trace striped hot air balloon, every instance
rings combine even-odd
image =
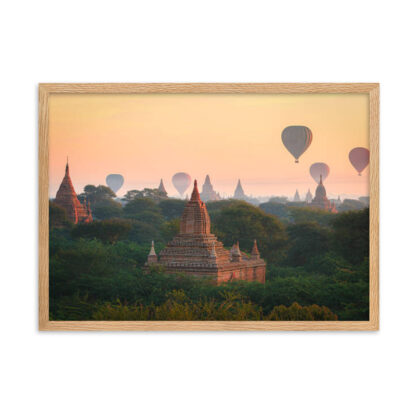
[[[312,141],[312,132],[308,127],[304,126],[287,126],[283,131],[281,135],[283,143],[287,150],[293,155],[295,159],[295,163],[299,163],[299,158],[307,149],[310,145]]]

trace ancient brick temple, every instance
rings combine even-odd
[[[68,218],[71,222],[75,224],[80,223],[87,223],[93,221],[90,205],[85,203],[81,204],[74,189],[69,173],[69,166],[67,161],[65,175],[59,188],[56,195],[54,202],[58,205],[65,209]]]
[[[153,244],[146,264],[147,268],[151,264],[161,264],[169,273],[184,273],[196,276],[210,276],[215,278],[218,283],[235,280],[258,281],[264,283],[265,277],[266,263],[261,259],[255,239],[251,256],[241,252],[237,242],[230,251],[225,249],[222,244],[210,230],[210,219],[205,204],[200,198],[196,179],[191,198],[186,205],[180,221],[180,232],[159,254],[159,260],[155,252]]]
[[[209,175],[206,175],[205,181],[202,188],[202,191],[200,195],[201,200],[205,202],[210,201],[217,201],[221,199],[219,195],[214,189],[210,179]]]
[[[323,184],[322,179],[322,175],[320,175],[320,181],[317,187],[315,192],[315,196],[310,204],[310,207],[318,208],[324,210],[329,211],[334,213],[338,213],[336,208],[335,203],[331,203],[328,199],[326,194],[326,190]]]

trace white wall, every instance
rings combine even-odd
[[[414,12],[411,1],[284,1],[148,1],[74,1],[68,2],[49,1],[3,2],[0,10],[1,74],[1,168],[2,202],[0,297],[2,329],[0,378],[3,383],[0,410],[3,415],[107,415],[124,414],[159,415],[253,415],[257,414],[316,415],[415,414],[414,389],[415,357],[415,228],[414,215],[416,203],[414,181],[416,69]],[[119,82],[321,82],[381,82],[381,329],[379,333],[230,333],[226,334],[172,333],[38,333],[37,328],[37,83],[42,82]]]

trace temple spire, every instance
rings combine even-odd
[[[239,246],[239,241],[237,241],[237,243],[233,246],[234,248],[231,254],[232,262],[240,262],[242,258],[242,255]]]
[[[320,180],[319,184],[322,185],[323,184],[322,179],[322,173],[320,176]]]
[[[181,218],[180,225],[180,234],[210,234],[210,219],[206,207],[205,203],[201,201],[199,193],[197,184],[197,180],[194,181],[194,186],[191,198],[186,204],[184,211]]]
[[[238,183],[234,193],[234,199],[239,199],[244,200],[246,197],[242,186],[241,181],[242,180],[238,179]]]
[[[163,180],[161,177],[160,183],[158,188],[159,192],[164,193],[162,194],[167,195],[167,192],[164,186]]]
[[[197,181],[195,178],[194,182],[194,186],[191,197],[190,201],[200,201],[200,197],[197,185]]]
[[[220,199],[219,195],[215,191],[211,182],[210,177],[207,173],[205,180],[205,181],[202,187],[202,191],[200,194],[200,199],[205,202],[211,201],[215,201]]]
[[[150,253],[148,254],[151,256],[156,256],[156,254],[154,246],[154,241],[152,240]]]
[[[311,192],[309,188],[308,191],[306,195],[305,200],[308,204],[312,202],[313,197]]]
[[[80,202],[78,198],[72,183],[69,172],[69,168],[68,157],[67,162],[65,170],[65,175],[57,192],[56,197],[54,202],[58,205],[65,209],[69,220],[73,223],[76,224],[80,222],[92,222],[92,216],[87,212],[87,208],[86,201],[83,203]]]
[[[294,196],[294,201],[296,202],[300,202],[300,196],[298,191],[297,188]]]
[[[254,239],[254,242],[251,254],[252,257],[258,259],[260,258],[260,254],[258,249],[256,239]]]
[[[147,262],[148,264],[157,263],[158,260],[157,257],[154,246],[154,242],[152,239],[152,243],[151,248],[149,254],[147,258]]]

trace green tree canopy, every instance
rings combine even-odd
[[[105,199],[95,204],[92,210],[92,214],[95,219],[103,219],[118,218],[123,216],[123,210],[122,205],[118,202],[112,199]]]
[[[180,218],[182,214],[186,204],[186,200],[174,199],[168,199],[160,201],[159,206],[163,216],[164,216],[167,221],[171,220],[175,218]]]
[[[61,227],[68,226],[70,223],[67,217],[67,214],[64,208],[50,201],[49,204],[49,223],[51,228],[54,227]]]
[[[152,240],[157,241],[162,241],[161,232],[161,227],[154,224],[155,223],[131,219],[131,225],[132,227],[128,235],[129,240],[133,241],[139,244],[147,244],[147,249],[150,250],[150,244]]]
[[[357,264],[362,262],[365,258],[369,256],[369,209],[367,208],[362,210],[345,212],[336,216],[332,223],[333,229],[333,234],[332,245],[335,251],[340,254],[352,264]]]
[[[179,218],[175,218],[171,220],[166,222],[162,225],[161,233],[164,240],[164,241],[168,242],[174,238],[178,233],[179,235],[180,226],[180,222]]]
[[[262,257],[271,262],[275,262],[281,260],[284,256],[284,251],[286,247],[287,237],[282,223],[276,218],[263,212],[262,210],[247,203],[239,201],[213,215],[212,220],[214,232],[226,246],[230,246],[238,240],[242,250],[250,253],[253,245],[253,239],[257,239],[258,246]]]
[[[206,206],[208,211],[210,215],[214,215],[225,208],[228,208],[232,206],[236,206],[242,202],[243,201],[239,201],[232,199],[222,199],[224,200],[214,201],[210,201],[206,203]]]
[[[311,222],[315,222],[323,226],[329,226],[332,220],[336,215],[336,214],[317,208],[305,207],[289,206],[288,208],[289,212],[295,223]]]
[[[317,223],[308,222],[306,223],[302,223],[290,225],[287,229],[290,243],[287,258],[287,263],[292,266],[303,266],[311,259],[316,256],[322,256],[327,252],[329,245],[329,230],[319,226]]]
[[[277,203],[284,204],[288,202],[288,197],[286,196],[278,196],[270,198],[268,202],[275,203]]]
[[[130,221],[119,219],[109,219],[111,220],[95,221],[89,223],[77,225],[72,231],[72,236],[75,238],[84,238],[91,239],[95,238],[104,242],[113,243],[126,237],[131,229],[132,226]]]
[[[293,222],[293,218],[290,211],[289,210],[287,204],[276,202],[275,202],[273,197],[273,201],[271,200],[268,202],[260,204],[259,208],[261,209],[268,214],[274,215],[275,216],[280,220],[285,223],[288,223]]]
[[[160,210],[156,202],[149,198],[137,198],[139,199],[134,199],[128,202],[124,207],[124,212],[127,217],[139,219],[142,214],[146,212],[160,213]]]
[[[131,190],[129,191],[125,194],[123,199],[128,202],[132,201],[136,199],[145,198],[151,199],[155,201],[159,201],[164,200],[168,198],[164,192],[159,191],[159,189],[144,188],[143,190]]]
[[[338,206],[337,210],[340,212],[343,212],[355,210],[360,210],[365,208],[366,204],[363,202],[358,200],[350,199],[346,199]]]
[[[109,200],[116,197],[116,195],[109,187],[102,185],[95,186],[93,185],[86,185],[82,194],[78,195],[79,200],[82,202],[86,201],[90,202],[92,208],[94,208],[96,204],[105,201]]]

